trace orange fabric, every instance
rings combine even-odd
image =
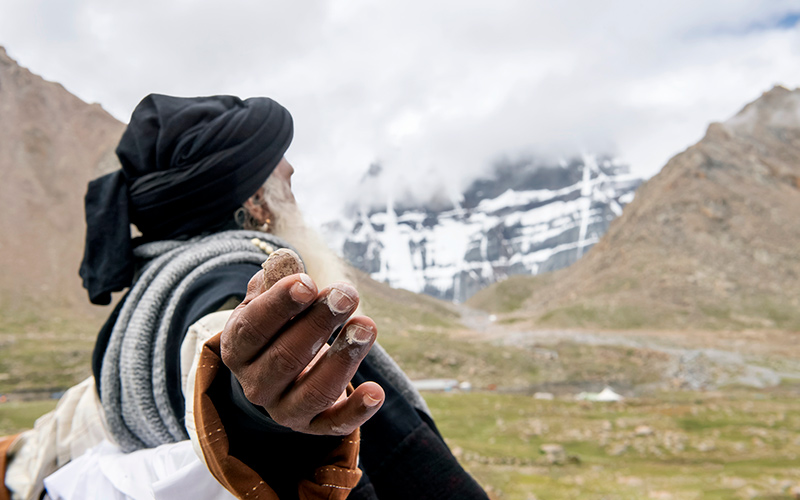
[[[220,352],[220,335],[217,334],[206,342],[201,352],[196,374],[194,406],[195,421],[199,442],[209,469],[216,479],[227,489],[241,499],[253,499],[274,500],[278,499],[277,494],[253,469],[234,456],[229,454],[229,441],[222,422],[208,392],[222,364]],[[340,446],[330,453],[323,464],[315,470],[314,478],[302,481],[298,486],[299,499],[304,500],[344,500],[361,477],[361,472],[357,467],[360,434],[358,428],[354,433],[343,438]]]
[[[19,435],[18,433],[17,435],[0,437],[0,500],[10,500],[10,493],[5,485],[5,476],[7,464],[7,452],[13,442]]]

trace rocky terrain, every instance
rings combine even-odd
[[[47,81],[16,64],[0,46],[0,184],[0,267],[3,271],[0,287],[0,308],[4,315],[15,314],[32,306],[50,308],[58,306],[83,307],[87,302],[78,274],[85,234],[83,197],[89,180],[114,167],[116,160],[114,149],[125,126],[96,104],[87,104],[71,94],[59,84]]]
[[[542,277],[511,279],[482,291],[470,304],[497,312],[513,313],[514,321],[530,320],[537,324],[638,328],[800,328],[800,225],[796,223],[800,212],[800,91],[775,87],[725,122],[711,124],[703,140],[671,159],[659,173],[640,187],[633,202],[626,207],[622,216],[613,221],[604,237],[574,266]]]

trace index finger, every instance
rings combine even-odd
[[[275,335],[294,317],[306,309],[316,299],[318,291],[314,281],[307,274],[297,274],[283,278],[263,293],[258,293],[263,287],[263,273],[259,272],[249,281],[247,298],[233,312],[227,322],[221,336],[221,351],[223,362],[230,368],[235,371],[259,355],[267,346]]]

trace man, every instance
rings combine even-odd
[[[325,498],[487,498],[478,485],[458,464],[439,435],[420,395],[375,341],[378,327],[371,318],[356,315],[359,293],[343,279],[342,266],[303,223],[291,191],[292,167],[283,156],[292,138],[292,118],[284,108],[266,97],[242,100],[229,96],[190,98],[150,95],[138,105],[116,151],[122,168],[91,183],[86,197],[87,241],[81,275],[93,303],[108,304],[111,292],[129,289],[98,336],[93,361],[94,377],[67,392],[55,411],[36,422],[36,428],[7,443],[9,461],[5,482],[14,498],[39,498],[44,486],[51,498]],[[302,255],[308,274],[303,273],[292,252],[280,249],[293,247]],[[130,222],[142,233],[135,241],[130,238]],[[258,266],[269,253],[264,272]]]

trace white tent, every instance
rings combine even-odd
[[[583,392],[577,395],[576,399],[580,400],[593,401],[609,402],[616,401],[620,401],[624,399],[622,395],[615,393],[610,387],[606,387],[599,393],[591,393]]]

